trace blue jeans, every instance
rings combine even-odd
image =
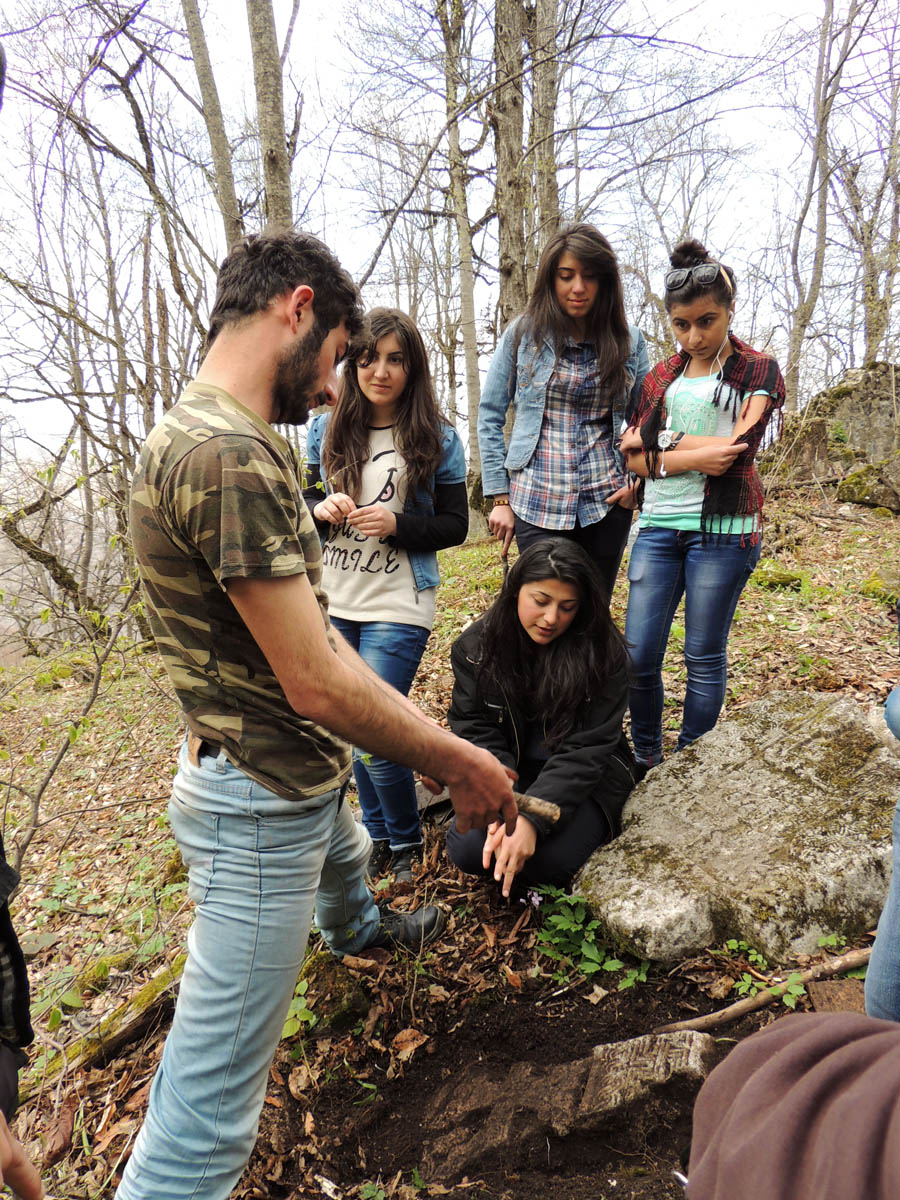
[[[224,756],[201,756],[199,768],[192,764],[183,745],[169,809],[173,830],[189,873],[189,894],[197,906],[173,1022],[151,1090],[147,1115],[116,1195],[119,1200],[226,1200],[253,1151],[269,1070],[305,953],[313,913],[326,942],[338,954],[358,952],[374,937],[380,917],[364,881],[371,841],[336,789],[305,803],[279,797],[228,763]]]
[[[865,979],[865,1008],[870,1016],[900,1021],[900,800],[894,814],[892,831],[893,847],[893,863],[891,883],[887,899],[878,923],[877,933]],[[889,695],[885,708],[885,719],[893,735],[900,740],[900,685]]]
[[[640,532],[633,547],[628,569],[629,589],[625,635],[631,659],[629,693],[632,739],[637,759],[652,766],[662,760],[662,717],[664,700],[662,667],[672,621],[682,595],[685,599],[685,659],[687,670],[687,685],[678,750],[685,747],[715,726],[725,697],[727,674],[727,640],[739,596],[759,560],[761,547],[738,534],[708,537],[704,545],[702,533],[651,527]]]
[[[364,824],[373,840],[388,840],[392,851],[420,845],[422,840],[413,773],[406,767],[355,749],[353,767]],[[358,622],[332,616],[332,623],[375,673],[405,696],[409,692],[429,637],[429,630],[420,626],[388,622]]]

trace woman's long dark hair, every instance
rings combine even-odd
[[[599,386],[614,395],[621,393],[626,387],[626,364],[630,351],[630,332],[625,313],[623,289],[617,259],[608,240],[593,226],[586,222],[562,226],[549,240],[541,253],[532,294],[517,327],[513,361],[522,337],[527,336],[538,348],[545,339],[552,341],[557,357],[571,334],[570,320],[559,305],[555,289],[556,273],[560,257],[567,251],[596,276],[599,285],[596,300],[586,318],[586,339],[594,345]]]
[[[483,682],[513,696],[530,711],[531,717],[544,719],[546,744],[551,750],[557,747],[574,727],[580,710],[588,699],[602,690],[609,676],[625,667],[625,643],[610,615],[604,584],[594,563],[580,546],[568,539],[550,538],[533,543],[521,554],[509,572],[500,593],[483,618],[482,657],[479,669]],[[522,627],[517,610],[519,592],[524,585],[551,578],[573,586],[580,602],[571,626],[545,647],[536,646]]]
[[[716,303],[725,308],[730,308],[733,302],[737,285],[734,271],[729,267],[712,258],[707,249],[697,239],[687,239],[676,245],[670,256],[671,268],[687,268],[706,263],[714,263],[721,268],[713,283],[703,285],[690,276],[682,286],[676,289],[665,289],[665,311],[670,312],[673,304],[688,304],[702,296],[711,295]]]
[[[407,370],[406,386],[397,403],[394,424],[394,445],[406,463],[408,497],[414,497],[420,489],[431,491],[430,480],[439,467],[443,453],[441,435],[445,423],[436,400],[425,346],[415,323],[408,315],[397,309],[375,308],[365,315],[362,331],[351,340],[344,366],[339,400],[329,422],[322,448],[322,474],[333,490],[344,492],[359,502],[362,470],[369,457],[369,430],[373,407],[360,389],[356,366],[370,362],[375,355],[377,343],[386,335],[396,334]]]

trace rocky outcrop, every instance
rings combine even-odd
[[[828,422],[831,437],[838,433],[847,444],[865,453],[867,460],[872,463],[885,460],[900,450],[900,367],[891,363],[876,363],[867,368],[854,368],[845,372],[838,384],[813,397],[808,407],[810,417],[824,418]]]
[[[801,952],[816,952],[820,937],[834,933],[852,939],[874,927],[888,889],[892,815],[900,787],[900,745],[851,698],[789,691],[748,706],[651,772],[626,804],[621,837],[593,854],[574,882],[610,939],[641,958],[675,962],[729,938],[742,939],[776,962]]]
[[[848,474],[838,486],[837,495],[839,500],[873,507],[889,509],[893,513],[900,513],[900,450],[885,460],[867,465]]]

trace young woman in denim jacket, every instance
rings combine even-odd
[[[561,536],[577,540],[594,560],[611,594],[632,520],[623,459],[615,442],[641,391],[649,360],[641,332],[626,321],[621,279],[615,255],[607,239],[589,224],[581,223],[562,228],[548,241],[539,261],[534,290],[524,314],[506,328],[492,360],[479,405],[478,431],[484,495],[494,498],[488,526],[501,541],[504,555],[515,533],[519,551],[545,536]],[[514,407],[514,419],[508,447],[503,439],[508,406]]]
[[[379,308],[368,313],[362,333],[350,343],[336,410],[315,418],[309,431],[306,499],[323,533],[323,580],[333,624],[380,677],[407,695],[428,639],[434,616],[434,596],[439,581],[436,550],[463,542],[467,532],[466,462],[460,440],[437,406],[424,344],[412,319],[398,310]],[[390,868],[397,879],[411,880],[413,864],[421,858],[422,840],[413,776],[408,768],[368,755],[354,755],[354,771],[364,822],[374,842],[369,874]]]

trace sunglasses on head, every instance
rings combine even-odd
[[[720,264],[712,262],[696,264],[686,268],[676,268],[667,272],[664,278],[665,287],[667,291],[679,290],[693,277],[694,281],[703,286],[712,285],[716,280],[720,272],[728,287],[729,291],[733,293],[733,289],[730,278]]]

